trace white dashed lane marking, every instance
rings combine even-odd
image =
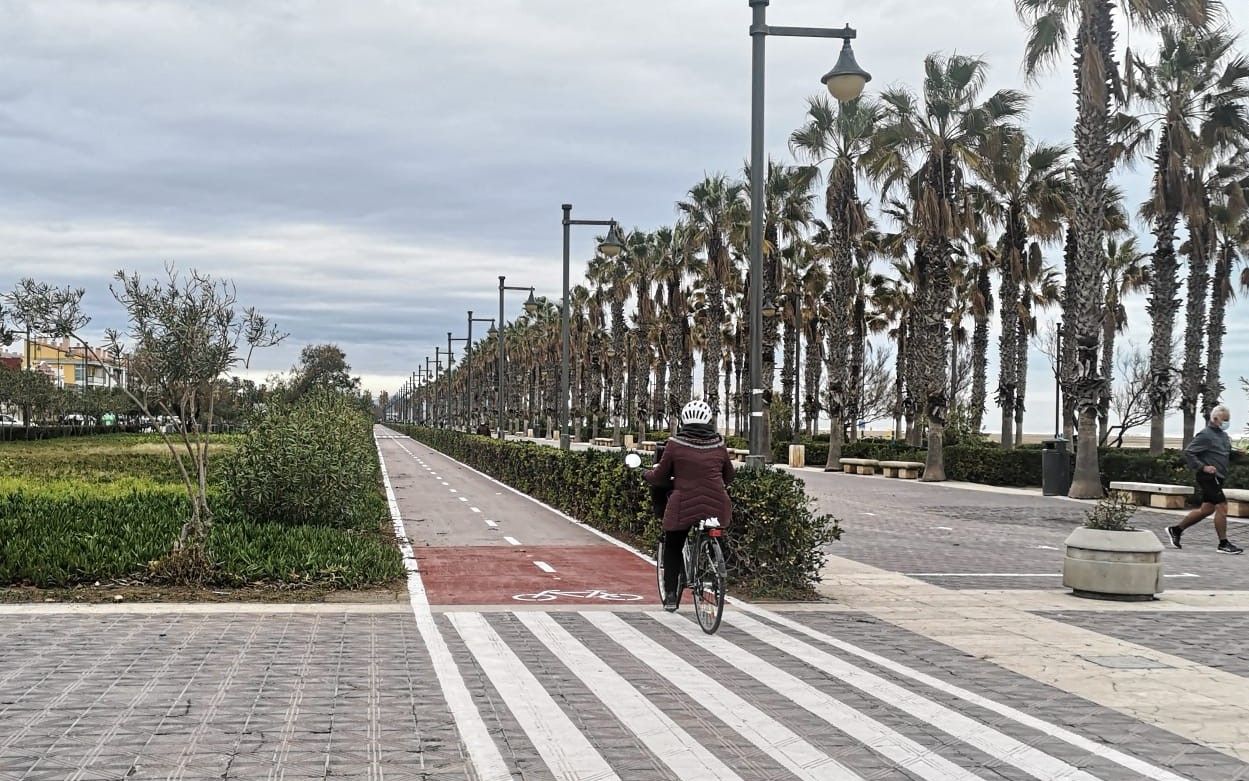
[[[537,567],[545,572],[552,573],[556,571],[554,567],[543,561],[536,561],[535,559],[534,563]]]
[[[496,522],[492,520],[486,519],[485,522],[488,526],[497,528],[497,524]]]
[[[521,544],[519,540],[511,536],[505,536],[504,539],[510,544],[515,546],[519,546]]]

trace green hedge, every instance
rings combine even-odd
[[[508,442],[443,430],[404,426],[392,426],[426,444],[580,520],[646,550],[653,549],[662,528],[650,509],[649,492],[638,472],[625,466],[620,453],[589,450],[565,452],[539,444]],[[815,513],[812,500],[803,493],[802,483],[791,475],[774,470],[758,471],[739,470],[728,491],[733,501],[733,523],[724,540],[731,585],[754,596],[791,596],[808,593],[818,578],[825,556],[823,548],[842,534],[835,517]]]

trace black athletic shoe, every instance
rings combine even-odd
[[[1217,552],[1225,554],[1237,555],[1242,553],[1243,549],[1228,540],[1223,540],[1218,544]]]
[[[665,595],[663,602],[663,607],[666,612],[675,612],[678,608],[677,594],[673,593],[670,593]]]
[[[1166,530],[1172,546],[1177,549],[1182,549],[1181,540],[1182,532],[1178,526],[1169,526]]]

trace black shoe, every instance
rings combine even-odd
[[[1217,550],[1218,553],[1237,555],[1243,553],[1243,549],[1228,540],[1224,540],[1219,543]]]
[[[1182,532],[1178,526],[1170,526],[1166,528],[1171,544],[1175,549],[1182,549],[1181,540]]]
[[[665,595],[663,602],[663,607],[666,612],[675,612],[678,608],[678,593],[670,593]]]

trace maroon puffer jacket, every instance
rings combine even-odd
[[[652,485],[663,486],[672,478],[673,489],[668,501],[663,520],[663,529],[669,531],[687,529],[699,521],[713,517],[718,518],[722,528],[731,525],[731,502],[726,489],[735,472],[723,440],[718,434],[703,435],[697,432],[684,431],[668,439],[661,461],[643,475]]]

